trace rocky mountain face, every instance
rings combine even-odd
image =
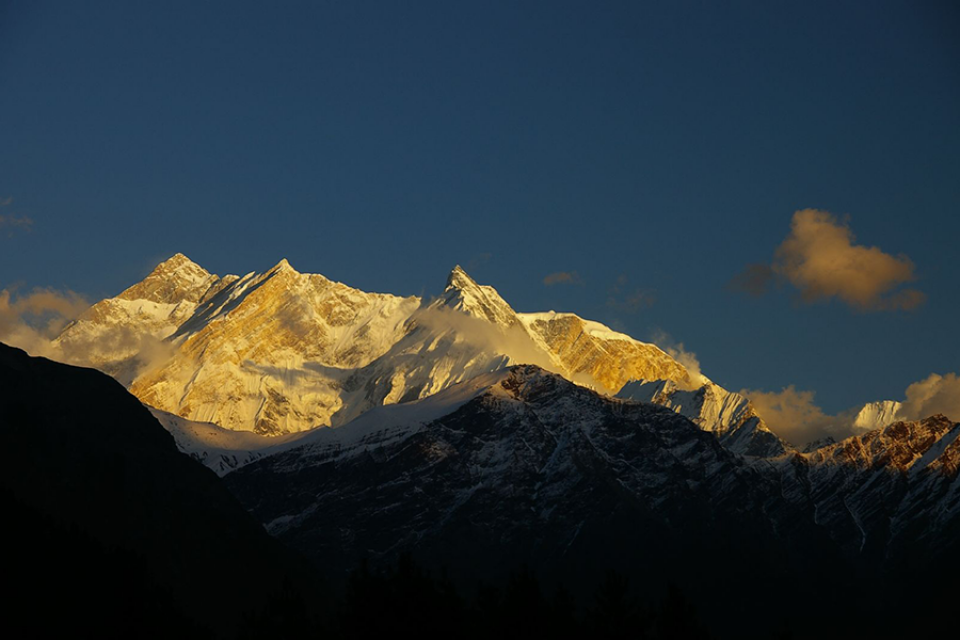
[[[0,473],[0,493],[10,525],[6,538],[11,552],[4,562],[5,597],[2,609],[7,623],[38,636],[83,635],[126,638],[131,632],[142,637],[199,637],[198,627],[216,628],[224,637],[237,633],[243,618],[259,611],[284,584],[301,585],[311,582],[300,559],[268,536],[210,471],[178,452],[173,439],[138,401],[111,378],[97,371],[55,363],[0,344],[0,430],[6,455]],[[38,601],[57,607],[48,616],[37,612]]]
[[[274,437],[265,436],[248,431],[233,431],[214,424],[188,420],[179,416],[144,405],[163,428],[173,436],[177,447],[181,452],[193,458],[220,476],[224,475],[240,467],[278,451],[294,446],[307,432],[297,432]]]
[[[312,433],[285,449],[226,476],[229,484],[273,534],[294,539],[297,547],[322,555],[328,549],[345,550],[332,531],[338,527],[382,537],[382,542],[357,540],[360,550],[386,553],[447,535],[461,518],[476,525],[502,507],[510,512],[481,537],[497,530],[497,539],[540,531],[539,537],[561,532],[568,538],[537,542],[546,557],[560,557],[575,535],[574,523],[594,519],[594,498],[581,500],[580,492],[593,495],[603,487],[616,487],[616,494],[658,521],[693,527],[754,512],[764,533],[800,544],[800,539],[828,539],[851,561],[861,557],[883,563],[913,552],[903,533],[913,531],[917,503],[939,524],[923,534],[938,541],[924,546],[934,554],[957,547],[957,540],[945,534],[960,523],[960,426],[939,415],[919,422],[901,422],[803,454],[791,450],[771,459],[739,455],[673,408],[605,397],[534,366],[520,366],[481,376],[416,403],[380,408],[339,429]],[[696,513],[699,524],[684,522],[682,514]],[[340,510],[345,521],[330,516]]]
[[[224,477],[230,488],[271,533],[302,551],[335,575],[362,557],[388,560],[407,550],[458,575],[496,579],[520,563],[575,584],[595,584],[596,574],[610,567],[651,580],[681,582],[711,614],[729,620],[763,620],[786,601],[801,609],[830,601],[847,603],[847,612],[818,611],[817,625],[860,607],[873,611],[893,595],[906,598],[901,587],[937,566],[960,566],[960,478],[960,425],[939,417],[912,423],[899,423],[805,454],[792,451],[771,459],[737,455],[682,414],[687,411],[603,396],[534,366],[516,366],[457,385],[421,401],[380,408],[339,429],[314,431],[297,446],[253,462]]]
[[[542,567],[582,553],[604,553],[624,531],[630,531],[631,545],[658,544],[687,529],[702,531],[741,513],[766,531],[772,525],[744,508],[762,500],[768,477],[719,445],[718,440],[668,408],[608,398],[530,364],[483,375],[417,402],[379,408],[338,429],[313,432],[296,447],[252,463],[224,477],[227,483],[271,533],[307,552],[326,566],[345,568],[361,556],[384,557],[406,549],[427,548],[453,567],[478,562],[487,570],[493,560],[504,569],[523,559]]]
[[[938,558],[957,554],[960,540],[960,439],[960,425],[938,415],[919,421],[899,422],[822,447],[802,456],[788,456],[768,463],[779,470],[785,498],[812,505],[815,523],[826,528],[847,553],[899,566],[909,563],[926,564]]]

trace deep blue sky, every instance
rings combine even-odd
[[[287,256],[293,265],[367,290],[438,294],[451,267],[460,262],[481,282],[492,284],[520,311],[564,309],[611,324],[644,340],[663,330],[698,354],[706,373],[728,388],[813,389],[827,411],[878,398],[901,398],[906,385],[929,374],[960,370],[958,255],[960,192],[960,14],[954,4],[914,2],[598,3],[389,2],[283,3],[0,2],[0,202],[12,198],[0,214],[32,219],[32,229],[0,228],[0,286],[70,288],[93,299],[114,294],[146,274],[154,263],[180,250],[215,273],[261,271]],[[756,299],[724,287],[749,262],[769,262],[796,210],[811,207],[848,217],[858,242],[910,257],[928,302],[912,312],[860,312],[836,300],[806,306],[789,287]],[[640,288],[655,300],[637,309],[608,301],[619,277],[620,299]],[[544,286],[545,275],[576,270],[582,284]]]

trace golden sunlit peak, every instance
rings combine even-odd
[[[178,252],[158,265],[158,266],[177,267],[189,264],[196,264],[182,253]]]
[[[476,285],[476,283],[463,269],[458,263],[451,271],[448,277],[447,287],[453,286],[460,287],[467,285]]]
[[[287,271],[296,272],[296,271],[289,262],[286,258],[282,258],[269,272],[274,272]]]
[[[158,264],[152,271],[149,277],[152,276],[166,277],[172,273],[188,273],[197,275],[201,277],[208,275],[208,272],[183,254],[178,252],[169,258]]]

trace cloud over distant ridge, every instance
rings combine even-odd
[[[855,433],[854,420],[861,407],[854,407],[835,415],[827,414],[815,403],[813,391],[798,391],[792,384],[777,392],[743,389],[738,392],[751,401],[757,412],[775,433],[792,444],[801,446],[814,440],[829,436],[838,441]],[[938,374],[934,373],[924,379],[910,384],[904,392],[905,397],[896,415],[897,420],[921,420],[936,414],[942,414],[955,421],[960,421],[960,377],[955,373]]]
[[[839,440],[849,435],[849,427],[845,431],[842,425],[843,417],[826,415],[814,401],[815,391],[798,391],[792,384],[777,392],[743,389],[738,392],[750,400],[757,412],[772,431],[785,440],[796,446],[801,446],[809,442],[828,436]]]
[[[953,420],[960,421],[960,377],[954,373],[949,373],[942,375],[934,373],[923,380],[911,384],[905,391],[906,399],[903,404],[902,413],[910,419],[918,419],[937,414],[943,414]]]

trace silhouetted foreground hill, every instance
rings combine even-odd
[[[29,637],[48,637],[57,633],[93,637],[147,637],[232,636],[283,588],[301,593],[312,586],[312,575],[303,569],[298,559],[265,533],[207,468],[178,452],[172,438],[134,397],[113,379],[97,371],[58,364],[0,344],[0,433],[4,453],[0,471],[0,500],[4,506],[7,536],[4,556],[2,614],[6,629],[23,629]]]

